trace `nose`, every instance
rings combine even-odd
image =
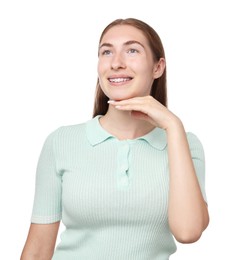
[[[112,59],[111,66],[111,67],[113,70],[117,70],[126,68],[126,65],[125,60],[123,56],[124,55],[120,53],[116,53],[113,57]]]

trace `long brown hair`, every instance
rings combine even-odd
[[[118,19],[110,23],[103,31],[100,37],[99,45],[103,37],[108,30],[117,25],[129,25],[134,27],[142,31],[142,32],[148,40],[150,48],[151,49],[154,61],[156,62],[160,60],[160,58],[165,58],[165,54],[163,46],[161,40],[159,36],[153,28],[144,22],[140,20],[133,18],[129,18],[125,19]],[[154,80],[151,90],[151,94],[154,98],[165,106],[167,106],[167,97],[166,74],[166,67],[161,77]],[[94,107],[93,113],[93,117],[100,115],[105,115],[108,109],[108,97],[104,93],[101,88],[99,83],[99,79],[97,79]]]

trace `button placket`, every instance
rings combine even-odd
[[[121,188],[127,188],[129,185],[129,160],[130,146],[128,142],[126,141],[121,141],[119,145],[117,163],[118,167],[117,168],[117,178],[118,186]]]

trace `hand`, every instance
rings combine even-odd
[[[146,96],[142,97],[137,97],[125,100],[119,101],[115,101],[111,100],[107,102],[113,106],[117,109],[123,111],[131,111],[132,116],[133,116],[138,119],[144,120],[149,122],[153,125],[161,128],[167,130],[171,124],[178,121],[178,118],[170,111],[163,105],[151,96]]]

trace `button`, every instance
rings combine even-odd
[[[128,165],[126,164],[122,164],[120,167],[120,171],[121,173],[125,173],[128,169]]]

